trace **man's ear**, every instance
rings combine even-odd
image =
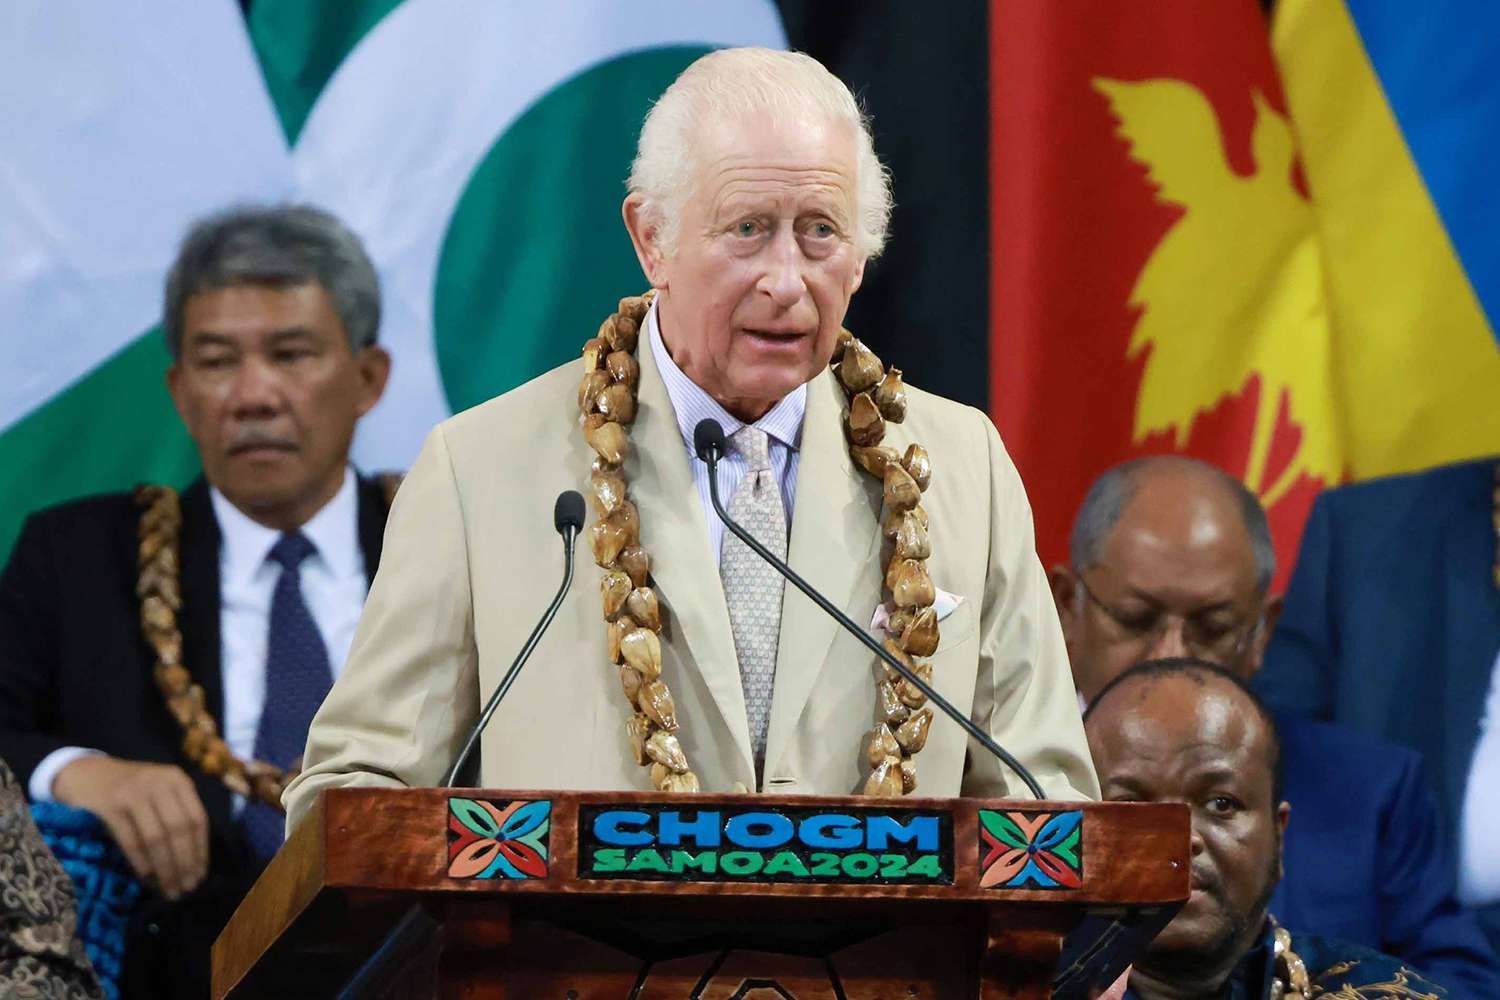
[[[1283,874],[1283,848],[1286,832],[1289,822],[1291,807],[1288,801],[1281,801],[1276,809],[1275,819],[1277,830],[1277,864],[1278,878]]]
[[[1062,564],[1056,564],[1048,571],[1048,580],[1066,641],[1071,642],[1076,623],[1078,584],[1071,569]]]
[[[1252,668],[1257,673],[1262,665],[1265,652],[1284,607],[1284,598],[1280,595],[1268,595],[1262,602],[1260,625],[1253,639],[1252,647],[1253,659]]]
[[[627,196],[622,205],[622,216],[643,273],[653,288],[663,289],[667,288],[666,257],[660,242],[660,226],[646,206],[643,197],[634,193]]]
[[[174,360],[166,371],[166,384],[176,410],[183,423],[187,423],[186,415],[183,408],[181,379],[182,375],[180,360]]]
[[[853,274],[850,290],[851,295],[861,287],[864,270],[868,262],[868,257],[862,255],[857,260]]]
[[[357,404],[358,416],[362,417],[377,404],[382,396],[388,381],[392,363],[390,354],[386,349],[378,345],[370,345],[361,349],[356,357],[361,383],[361,394]]]

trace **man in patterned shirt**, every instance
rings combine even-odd
[[[1292,997],[1349,1000],[1410,1000],[1447,994],[1395,957],[1279,927],[1267,912],[1271,895],[1282,875],[1281,844],[1292,808],[1281,799],[1279,742],[1273,718],[1239,678],[1224,669],[1196,659],[1151,660],[1126,670],[1100,692],[1085,714],[1085,728],[1106,801],[1184,802],[1191,814],[1191,894],[1186,904],[1148,947],[1130,972],[1127,1000],[1273,1000]]]

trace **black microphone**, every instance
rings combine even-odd
[[[500,703],[558,611],[570,587],[574,572],[574,543],[583,526],[585,519],[584,501],[580,493],[570,490],[559,494],[554,507],[554,526],[564,540],[565,569],[563,581],[553,600],[491,696],[470,733],[462,750],[442,781],[440,787],[451,787],[477,745],[480,737]]]
[[[713,418],[705,418],[694,427],[694,451],[708,466],[708,479],[712,505],[718,517],[730,531],[874,653],[884,663],[924,694],[928,700],[959,725],[975,740],[1021,778],[1036,799],[1045,799],[1045,794],[1030,772],[1012,755],[998,744],[967,716],[960,712],[909,668],[892,655],[877,641],[729,516],[720,499],[716,474],[717,463],[727,451],[723,428]]]

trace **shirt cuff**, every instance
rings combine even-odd
[[[52,785],[56,777],[67,765],[85,756],[104,755],[101,751],[79,747],[62,747],[48,754],[33,770],[28,785],[28,792],[32,801],[36,803],[54,801]]]

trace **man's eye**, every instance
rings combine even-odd
[[[813,225],[811,231],[816,238],[825,239],[833,237],[836,232],[834,228],[831,224],[824,222],[820,222]]]
[[[1219,815],[1228,815],[1238,811],[1241,807],[1240,803],[1231,796],[1219,795],[1211,798],[1208,803],[1209,811]]]
[[[312,351],[300,348],[298,349],[285,349],[277,351],[273,354],[273,358],[279,363],[294,363],[298,361],[312,356]]]
[[[1132,632],[1145,633],[1154,631],[1157,627],[1160,617],[1154,612],[1147,611],[1145,612],[1123,612],[1118,615],[1118,622]]]
[[[1235,625],[1229,622],[1214,620],[1197,622],[1195,627],[1200,636],[1210,641],[1223,638],[1233,631]]]
[[[193,364],[200,369],[212,371],[227,369],[233,362],[233,357],[226,355],[216,356],[199,356]]]
[[[752,221],[741,221],[735,227],[735,231],[736,235],[747,238],[755,236],[759,230],[758,225]]]

